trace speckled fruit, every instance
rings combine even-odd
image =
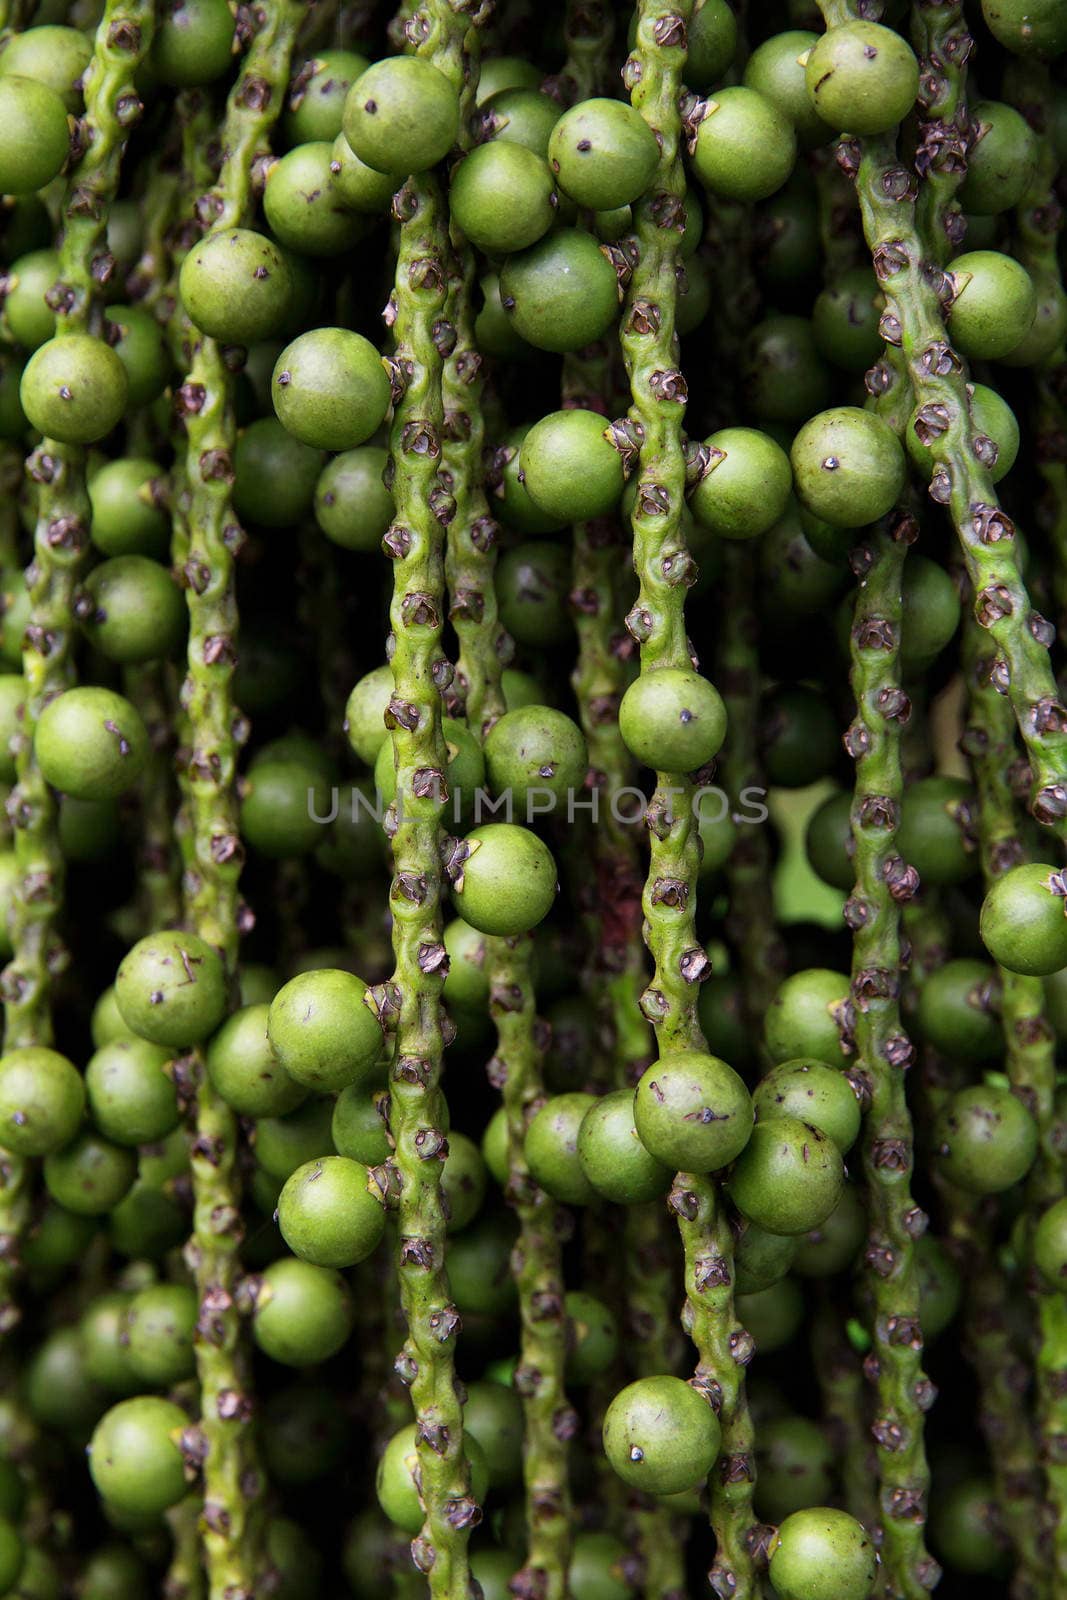
[[[840,1150],[828,1136],[796,1118],[783,1116],[768,1122],[758,1122],[728,1181],[732,1201],[745,1216],[770,1232],[792,1235],[805,1233],[821,1224],[832,1212],[840,1196],[845,1178]]]
[[[114,557],[94,569],[85,580],[85,596],[92,606],[82,623],[87,639],[106,658],[123,666],[173,658],[186,636],[187,610],[183,592],[166,568],[144,556],[133,554]]]
[[[124,1021],[138,1036],[160,1045],[179,1049],[199,1042],[213,1032],[226,1013],[227,999],[225,969],[217,952],[196,934],[172,930],[149,935],[131,948],[118,969],[115,986],[117,1004]]]
[[[291,275],[284,255],[271,240],[248,229],[235,228],[208,235],[185,255],[180,271],[179,290],[186,312],[201,331],[228,344],[246,345],[274,336],[284,324],[291,298]]]
[[[376,1015],[364,1001],[368,986],[346,970],[329,968],[298,974],[279,991],[268,1010],[268,1037],[278,1060],[291,1078],[322,1094],[354,1084],[369,1084],[375,1077],[384,1042],[381,1027]]]
[[[919,64],[912,50],[900,33],[872,22],[853,20],[828,29],[812,49],[804,68],[810,102],[824,122],[835,130],[862,136],[884,134],[897,126],[912,110],[919,88]]]
[[[1053,56],[1067,49],[1067,16],[1060,0],[982,0],[982,14],[994,38],[1009,51],[1026,56],[1035,54]]]
[[[162,1398],[145,1396],[120,1402],[106,1413],[94,1430],[88,1451],[89,1470],[96,1488],[106,1503],[121,1512],[156,1517],[183,1498],[188,1491],[179,1440],[190,1419],[180,1407]]]
[[[836,1067],[847,1066],[849,1058],[842,1048],[841,1027],[842,1011],[850,995],[850,984],[847,975],[822,968],[811,968],[792,975],[782,982],[766,1014],[765,1037],[768,1052],[775,1063],[801,1058],[814,1058]]]
[[[626,690],[619,708],[619,728],[624,742],[635,759],[655,770],[675,773],[696,771],[708,763],[719,751],[726,733],[726,711],[720,694],[708,680],[695,671],[663,667],[656,671],[642,674]]]
[[[367,339],[348,329],[319,327],[299,336],[283,350],[273,370],[272,397],[278,418],[293,436],[312,447],[334,451],[350,450],[364,443],[382,423],[390,404],[390,386],[379,353]]]
[[[278,1221],[283,1238],[296,1256],[318,1267],[346,1268],[366,1259],[379,1244],[385,1227],[385,1209],[370,1187],[368,1168],[356,1161],[339,1156],[317,1159],[297,1169],[285,1182],[278,1203]]]
[[[345,452],[331,460],[318,478],[314,500],[316,522],[331,542],[344,549],[366,553],[380,552],[382,539],[392,520],[394,509],[393,496],[382,480],[389,454],[379,446],[365,445]]]
[[[475,247],[493,257],[529,248],[549,230],[556,216],[555,190],[549,165],[538,155],[520,145],[500,140],[475,147],[452,172],[449,195],[451,212],[456,223]]]
[[[433,167],[449,152],[459,132],[460,106],[458,94],[448,78],[423,57],[393,56],[373,64],[351,85],[344,106],[343,130],[346,141],[359,158],[374,169],[401,177]]]
[[[1057,868],[1040,864],[1026,864],[1012,869],[994,882],[986,896],[981,913],[981,937],[994,960],[1012,972],[1034,976],[1050,976],[1067,966],[1067,882]]]
[[[136,1177],[137,1161],[133,1152],[102,1137],[86,1126],[67,1145],[45,1156],[43,1169],[46,1187],[53,1198],[69,1211],[81,1216],[100,1216],[113,1210],[129,1191]]]
[[[734,1249],[734,1287],[737,1295],[751,1295],[770,1288],[784,1277],[792,1266],[797,1250],[797,1240],[789,1236],[772,1234],[747,1220],[736,1235]]]
[[[874,1590],[878,1565],[875,1549],[863,1525],[844,1512],[827,1507],[810,1507],[793,1513],[779,1526],[771,1543],[769,1572],[773,1587],[780,1600],[867,1600]]]
[[[509,792],[523,821],[532,821],[537,807],[548,812],[584,788],[589,755],[584,735],[576,723],[565,714],[547,706],[530,706],[506,713],[494,724],[484,742],[486,767],[493,792],[497,797]]]
[[[781,1117],[797,1119],[817,1128],[831,1138],[843,1155],[849,1151],[859,1134],[861,1119],[860,1103],[850,1081],[843,1072],[818,1060],[798,1059],[780,1063],[759,1082],[752,1096],[757,1120],[766,1123]]]
[[[742,1079],[721,1059],[698,1051],[677,1051],[664,1056],[645,1071],[634,1095],[634,1121],[640,1140],[652,1155],[671,1169],[704,1173],[720,1170],[734,1160],[745,1147],[752,1132],[754,1115],[751,1099]]]
[[[142,718],[130,701],[108,689],[93,686],[69,689],[48,703],[39,717],[34,736],[34,748],[44,778],[54,787],[78,800],[103,800],[116,798],[132,786],[141,775],[148,753],[148,738]]]
[[[652,1494],[673,1494],[695,1487],[707,1477],[719,1451],[720,1431],[717,1417],[708,1402],[695,1389],[674,1376],[642,1378],[623,1389],[608,1406],[603,1429],[604,1450],[614,1471],[630,1486]]]
[[[576,228],[562,228],[553,231],[527,249],[509,257],[500,272],[501,301],[518,335],[538,349],[559,353],[579,350],[603,336],[618,316],[619,303],[616,270],[592,236]]]
[[[171,1059],[171,1051],[142,1039],[118,1039],[95,1052],[86,1066],[85,1085],[93,1122],[105,1136],[122,1145],[137,1146],[160,1140],[177,1127],[180,1115],[175,1084],[165,1069]]]
[[[102,439],[119,423],[127,403],[128,385],[126,371],[118,355],[104,341],[84,334],[70,333],[52,338],[35,350],[23,370],[19,390],[22,407],[31,424],[45,436],[67,444],[86,445]],[[0,79],[0,96],[6,80]]]
[[[10,1049],[0,1059],[0,1145],[18,1155],[30,1157],[45,1156],[67,1144],[77,1130],[85,1109],[85,1091],[82,1078],[74,1066],[65,1056],[45,1047],[28,1046]]]
[[[586,1175],[578,1154],[578,1138],[583,1119],[595,1102],[595,1097],[587,1093],[573,1092],[555,1096],[545,1101],[528,1124],[524,1144],[526,1162],[535,1181],[555,1199],[567,1205],[586,1204],[595,1198],[596,1191]]]
[[[841,407],[819,413],[802,426],[792,444],[791,463],[798,496],[810,513],[836,527],[862,527],[885,515],[898,500],[906,475],[905,455],[896,435],[886,422],[872,413],[853,407]]]
[[[623,459],[608,437],[606,420],[596,412],[576,408],[549,414],[528,430],[522,441],[519,456],[520,468],[527,493],[540,510],[560,523],[585,520],[607,514],[618,502],[624,487]]]
[[[978,1084],[955,1092],[940,1110],[933,1131],[935,1162],[942,1175],[958,1187],[975,1194],[999,1194],[1021,1180],[1032,1166],[1038,1147],[1038,1129],[1028,1109],[1007,1088]]]
[[[946,321],[950,338],[961,353],[972,360],[996,360],[1011,353],[1029,333],[1037,313],[1037,291],[1031,276],[1019,262],[997,251],[984,250],[966,253],[953,259],[947,267],[955,285],[955,296]]]
[[[618,1204],[629,1205],[650,1201],[666,1193],[671,1183],[673,1168],[652,1155],[639,1136],[634,1118],[634,1096],[629,1089],[620,1089],[598,1097],[589,1107],[582,1121],[578,1136],[578,1157],[583,1172],[597,1194]]]
[[[966,178],[959,192],[959,201],[968,214],[992,215],[1011,209],[1019,203],[1032,181],[1038,155],[1037,136],[1019,111],[1003,102],[980,100],[969,105],[972,124],[977,133],[968,150]]]
[[[642,195],[655,173],[659,158],[658,142],[642,115],[624,100],[595,98],[583,99],[561,115],[550,136],[548,152],[550,166],[561,189],[579,206],[600,212],[628,205]]]
[[[709,470],[692,493],[689,504],[697,520],[723,538],[744,540],[757,537],[776,523],[786,510],[792,488],[792,473],[787,455],[772,437],[755,429],[737,427],[721,430],[704,441],[710,453]]]
[[[272,1263],[263,1273],[255,1304],[253,1335],[257,1346],[271,1359],[284,1365],[299,1367],[315,1365],[335,1355],[346,1342],[352,1329],[354,1312],[350,1293],[340,1273],[293,1258],[284,1258]]]
[[[530,931],[549,913],[557,892],[557,866],[548,848],[533,832],[517,825],[492,822],[471,831],[464,840],[470,850],[453,885],[453,896],[458,913],[473,927],[484,934],[509,936]]]

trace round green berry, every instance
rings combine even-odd
[[[452,172],[449,196],[452,217],[473,246],[493,257],[527,249],[546,233],[555,219],[556,201],[551,169],[543,158],[519,144],[503,141],[492,141],[474,148]]]
[[[766,1123],[781,1117],[797,1119],[817,1128],[833,1140],[844,1156],[858,1138],[861,1121],[860,1103],[849,1079],[838,1069],[816,1060],[799,1059],[778,1064],[758,1084],[753,1094],[753,1103],[757,1121]]]
[[[805,1233],[825,1222],[839,1200],[844,1180],[842,1155],[830,1136],[794,1117],[784,1116],[756,1123],[748,1143],[732,1171],[728,1183],[731,1198],[742,1214],[772,1233],[794,1235]]]
[[[556,1200],[569,1205],[585,1204],[594,1199],[596,1192],[585,1173],[578,1154],[578,1136],[584,1117],[594,1103],[594,1096],[575,1091],[550,1098],[537,1110],[527,1127],[524,1144],[524,1152],[531,1177]]]
[[[390,385],[377,349],[366,339],[349,329],[320,327],[300,336],[283,350],[275,366],[272,382],[272,397],[279,420],[299,440],[318,449],[349,450],[365,442],[380,426],[390,405]]]
[[[37,1046],[24,1046],[8,1050],[0,1059],[0,1146],[18,1155],[32,1157],[46,1156],[66,1145],[77,1131],[85,1109],[85,1086],[75,1066],[64,1056],[48,1048]]]
[[[106,1503],[122,1513],[156,1518],[186,1495],[187,1487],[180,1441],[190,1421],[184,1410],[166,1399],[146,1396],[122,1401],[109,1410],[96,1426],[88,1450],[89,1470],[97,1490]]]
[[[622,1390],[609,1405],[603,1425],[604,1447],[610,1466],[630,1486],[657,1495],[680,1493],[705,1481],[719,1452],[720,1426],[709,1402],[695,1389],[674,1376],[642,1377]]]
[[[127,402],[128,387],[125,367],[116,352],[102,340],[83,334],[65,334],[50,339],[35,351],[24,368],[20,382],[20,400],[29,422],[46,437],[71,445],[86,445],[104,438],[121,419]],[[5,82],[15,81],[0,79],[0,99]]]
[[[645,1071],[634,1095],[634,1122],[642,1143],[652,1156],[671,1169],[704,1173],[720,1170],[740,1155],[752,1134],[754,1115],[751,1097],[737,1073],[721,1059],[696,1051],[677,1051],[664,1056]]]
[[[296,1081],[322,1094],[354,1084],[369,1084],[376,1076],[383,1046],[383,1034],[378,1018],[366,1002],[367,987],[358,977],[341,969],[326,968],[299,974],[282,987],[270,1005],[267,1025],[270,1044],[283,1069]]]
[[[184,595],[167,569],[145,556],[134,554],[113,557],[90,572],[85,584],[86,612],[81,624],[91,644],[108,659],[124,666],[173,658],[186,638],[187,612]]]
[[[373,64],[352,84],[345,101],[342,130],[350,147],[369,167],[401,177],[430,169],[445,157],[457,139],[460,123],[460,101],[456,90],[443,73],[422,57],[396,55]]]
[[[688,501],[696,519],[721,537],[743,541],[760,536],[776,523],[784,513],[792,490],[792,473],[787,455],[771,436],[750,428],[734,427],[712,434],[704,443],[710,453],[709,466]]]
[[[283,1365],[301,1367],[319,1364],[337,1353],[347,1341],[353,1326],[353,1305],[347,1285],[339,1273],[292,1257],[273,1262],[262,1275],[256,1294],[253,1327],[254,1340],[265,1355]]]
[[[467,923],[483,934],[510,936],[530,931],[549,913],[557,893],[557,868],[550,851],[536,835],[524,827],[506,823],[492,823],[478,827],[466,836],[467,854],[454,881],[452,893],[457,910]]]
[[[292,287],[290,270],[284,255],[271,240],[248,229],[235,228],[209,234],[185,255],[179,274],[179,291],[186,313],[202,332],[227,344],[246,345],[274,336],[283,326],[289,309]]]
[[[317,481],[314,497],[315,518],[322,532],[339,548],[368,554],[379,552],[383,538],[392,521],[395,507],[392,493],[385,485],[384,476],[388,463],[388,452],[379,446],[366,445],[339,454],[327,464]]]
[[[537,349],[558,353],[578,351],[604,336],[619,314],[619,292],[615,268],[591,235],[577,228],[559,228],[525,250],[508,257],[500,273],[501,301],[517,334]]]
[[[263,1002],[245,1006],[229,1016],[210,1040],[205,1059],[207,1073],[213,1087],[222,1100],[240,1115],[256,1118],[284,1116],[302,1104],[307,1095],[307,1088],[290,1077],[282,1066],[270,1044],[267,1028],[269,1005]]]
[[[1037,311],[1037,289],[1027,270],[1016,260],[998,251],[980,250],[958,256],[950,262],[947,270],[954,286],[954,296],[947,319],[948,332],[956,348],[970,360],[995,360],[1008,355],[1023,341],[1033,325]]]
[[[993,960],[1009,971],[1032,976],[1050,976],[1067,966],[1067,881],[1059,870],[1048,865],[1026,864],[1011,869],[993,883],[982,906],[980,927],[982,939]]]
[[[592,98],[578,101],[557,120],[549,141],[549,163],[561,189],[580,207],[603,212],[627,205],[642,196],[655,174],[659,159],[659,145],[644,117],[627,102],[616,99]]]
[[[881,417],[855,407],[841,407],[817,414],[800,429],[791,449],[791,462],[798,497],[814,516],[837,527],[862,527],[881,518],[893,508],[903,488],[906,474],[905,454],[895,433]]]
[[[828,29],[812,48],[804,67],[809,100],[820,118],[832,129],[860,136],[876,136],[893,130],[911,111],[919,91],[919,63],[902,35],[873,21],[851,20]]]
[[[283,1238],[297,1257],[318,1267],[347,1268],[364,1260],[376,1249],[385,1229],[385,1210],[375,1191],[369,1187],[369,1170],[359,1162],[340,1156],[317,1159],[298,1168],[286,1181],[278,1201],[278,1221]]]
[[[196,934],[168,929],[146,937],[131,948],[118,969],[115,986],[117,1004],[125,1024],[140,1037],[167,1048],[181,1049],[205,1039],[219,1025],[227,1009],[227,986],[224,966],[218,953]]]
[[[864,1526],[845,1512],[826,1507],[810,1507],[790,1514],[777,1529],[770,1548],[770,1580],[779,1600],[868,1600],[874,1591],[878,1567],[877,1553]]]
[[[672,668],[663,668],[639,676],[625,692],[619,710],[619,729],[626,746],[635,759],[654,770],[674,773],[695,771],[706,765],[719,751],[726,733],[726,713],[720,694],[708,680],[695,671]]]
[[[1038,1130],[1029,1110],[1008,1089],[980,1083],[953,1093],[936,1117],[933,1133],[936,1169],[954,1185],[976,1195],[1001,1193],[1022,1180],[1032,1165],[1038,1150]]]
[[[113,1210],[131,1189],[137,1174],[137,1159],[132,1150],[118,1145],[85,1128],[67,1144],[45,1156],[43,1167],[45,1183],[49,1193],[62,1207],[81,1216],[100,1216]]]
[[[634,1113],[634,1095],[627,1089],[619,1089],[599,1097],[588,1107],[579,1129],[577,1149],[581,1169],[596,1193],[618,1204],[638,1204],[658,1198],[667,1192],[672,1179],[672,1167],[655,1158],[643,1142],[637,1130]]]
[[[796,160],[796,134],[792,124],[773,101],[751,87],[737,86],[719,90],[707,103],[705,114],[699,125],[692,161],[694,171],[710,192],[719,199],[747,204],[768,198],[787,182]]]
[[[110,690],[96,687],[73,687],[49,701],[39,717],[34,735],[34,748],[42,773],[48,783],[77,800],[105,800],[119,797],[140,777],[148,754],[148,736],[139,712],[126,698]]]
[[[66,105],[54,88],[29,76],[21,76],[13,72],[0,75],[0,192],[6,195],[27,195],[48,185],[66,163],[70,148],[70,136]]]
[[[150,1285],[135,1294],[125,1314],[124,1330],[130,1366],[142,1382],[159,1387],[169,1387],[193,1376],[197,1367],[193,1345],[199,1310],[197,1294],[192,1287],[184,1284],[159,1283]]]
[[[105,1136],[122,1145],[137,1146],[161,1140],[178,1125],[180,1115],[175,1084],[165,1070],[171,1058],[170,1050],[142,1039],[117,1039],[93,1053],[86,1067],[85,1084],[91,1115],[96,1126]]]

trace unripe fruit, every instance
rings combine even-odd
[[[676,773],[696,771],[708,763],[719,751],[726,733],[726,713],[720,694],[709,681],[696,672],[672,668],[663,668],[637,677],[624,694],[619,711],[619,727],[624,741],[634,758],[657,771]]]
[[[466,856],[453,883],[453,897],[458,911],[470,925],[485,934],[510,936],[529,931],[545,918],[555,899],[557,888],[556,864],[546,845],[528,829],[510,824],[493,823],[475,829],[465,837],[470,853]]]
[[[873,136],[889,132],[910,113],[919,90],[919,65],[913,51],[899,33],[875,23],[855,19],[828,29],[812,49],[805,66],[808,96],[816,112],[832,129],[862,136]]]
[[[1011,869],[993,883],[986,896],[981,913],[981,937],[994,961],[1012,972],[1034,976],[1050,976],[1067,966],[1067,885],[1060,870],[1049,865],[1027,864]]]
[[[634,1120],[638,1135],[650,1154],[671,1169],[702,1173],[720,1170],[739,1156],[752,1134],[754,1115],[751,1099],[740,1077],[721,1059],[696,1051],[677,1051],[664,1056],[645,1071],[634,1095]]]
[[[319,1267],[346,1268],[366,1259],[379,1244],[385,1228],[385,1209],[369,1186],[368,1168],[356,1161],[339,1156],[318,1159],[301,1167],[287,1178],[278,1202],[278,1219],[282,1236],[296,1256]]]
[[[875,1548],[862,1524],[842,1511],[822,1506],[797,1511],[780,1525],[771,1544],[769,1573],[778,1600],[867,1600],[874,1590],[878,1566]]]
[[[374,63],[352,84],[345,101],[342,130],[350,147],[368,166],[401,177],[433,168],[450,150],[459,132],[460,103],[453,85],[430,62],[420,57],[396,56]]]
[[[84,334],[64,334],[48,340],[36,350],[24,368],[20,382],[20,399],[27,418],[38,431],[63,443],[77,445],[91,444],[107,436],[120,420],[127,402],[128,382],[120,356],[103,341]],[[0,79],[0,98],[6,80]]]
[[[67,690],[48,702],[38,720],[34,735],[34,749],[45,781],[75,799],[92,801],[116,798],[137,782],[148,755],[148,736],[138,710],[126,699],[110,690],[96,687],[80,687]]]
[[[124,1512],[156,1517],[185,1496],[187,1488],[179,1440],[190,1419],[180,1407],[159,1397],[142,1397],[121,1402],[106,1413],[95,1429],[88,1449],[89,1469],[96,1488],[106,1502]]]
[[[124,1022],[140,1037],[156,1044],[179,1049],[199,1042],[211,1034],[225,1015],[227,1000],[225,971],[219,954],[197,935],[174,930],[160,932],[142,939],[127,953],[118,970],[115,984],[116,1000]]]
[[[717,1418],[708,1401],[691,1386],[672,1376],[642,1378],[621,1391],[607,1409],[603,1431],[605,1453],[613,1469],[630,1486],[656,1495],[678,1493],[702,1483],[710,1471],[719,1452],[720,1430]]]

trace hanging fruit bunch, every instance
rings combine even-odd
[[[1067,715],[1059,686],[1067,612],[1067,3],[1055,0],[555,0],[403,0],[394,16],[370,0],[0,0],[0,1456],[0,1593],[24,1600],[381,1600],[890,1600],[1067,1598],[1067,1114],[1057,1041],[1067,1038]]]

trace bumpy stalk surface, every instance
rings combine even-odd
[[[1033,774],[1031,809],[1038,821],[1067,836],[1067,711],[1061,703],[1047,652],[1054,630],[1033,608],[1020,572],[1013,520],[1000,508],[987,466],[973,450],[965,368],[946,331],[944,313],[956,288],[950,276],[936,272],[939,250],[922,233],[917,209],[918,183],[915,172],[900,163],[892,136],[842,144],[842,159],[855,172],[865,234],[886,305],[882,334],[902,353],[911,392],[891,363],[881,362],[868,377],[868,386],[883,408],[897,406],[915,416],[935,462],[930,496],[949,510],[974,593],[974,614],[994,642]],[[861,8],[849,0],[819,0],[828,26],[849,19]]]
[[[853,933],[852,997],[857,1069],[870,1088],[870,1107],[865,1120],[863,1150],[870,1227],[865,1270],[873,1311],[868,1371],[877,1385],[876,1415],[872,1430],[877,1450],[886,1591],[893,1600],[919,1600],[937,1581],[938,1568],[925,1551],[923,1536],[929,1480],[923,1441],[923,1415],[934,1395],[921,1370],[922,1338],[914,1244],[927,1222],[910,1193],[915,1150],[903,1076],[914,1055],[900,1017],[900,903],[914,891],[915,873],[905,867],[895,846],[901,799],[900,730],[911,710],[899,680],[899,650],[902,609],[901,579],[909,522],[901,518],[892,531],[874,530],[863,548],[864,567],[851,630],[852,685],[858,711],[845,740],[857,766],[851,819],[858,882],[844,912]]]
[[[380,1008],[395,1025],[390,1121],[400,1176],[398,1274],[408,1336],[396,1366],[409,1387],[417,1421],[420,1491],[427,1518],[411,1549],[416,1565],[428,1576],[431,1596],[465,1600],[470,1584],[466,1542],[481,1513],[470,1495],[454,1363],[459,1317],[451,1301],[445,1265],[445,1220],[441,1188],[447,1114],[441,1083],[443,1050],[441,992],[446,962],[441,936],[442,866],[446,754],[441,725],[442,697],[453,677],[440,645],[445,616],[445,531],[453,501],[441,474],[444,413],[442,392],[443,354],[436,337],[446,318],[449,272],[447,219],[439,181],[432,173],[411,179],[393,202],[400,225],[395,289],[388,314],[394,328],[396,373],[403,390],[395,406],[391,443],[394,471],[395,521],[385,541],[394,562],[394,588],[390,614],[394,691],[387,718],[392,730],[399,812],[392,843],[395,871],[391,893],[395,971]],[[449,7],[436,4],[418,16],[418,52],[446,70],[462,53],[462,34]]]
[[[181,696],[188,747],[178,764],[185,814],[183,897],[186,924],[220,952],[233,976],[244,915],[237,894],[243,853],[239,836],[236,779],[238,715],[231,696],[237,620],[233,559],[243,536],[230,503],[236,428],[233,411],[233,379],[217,342],[192,330],[190,363],[179,396],[186,432],[183,497],[175,558],[186,587],[189,617],[188,670]],[[241,1232],[236,1164],[238,1122],[200,1070],[191,1150],[194,1197],[194,1231],[185,1251],[201,1299],[196,1342],[204,1457],[202,1530],[212,1600],[251,1600],[261,1580],[261,1522],[256,1510],[262,1486],[253,1443],[246,1351],[234,1299]],[[302,10],[293,0],[266,0],[251,22],[255,29],[240,73],[230,93],[222,130],[223,162],[216,186],[197,202],[197,214],[211,232],[250,224],[254,206],[252,163],[269,149],[269,132],[283,108],[293,42]]]
[[[680,94],[691,8],[653,0],[639,6],[636,47],[623,75],[633,102],[660,139],[661,159],[651,190],[635,208],[637,253],[621,327],[622,349],[632,389],[631,423],[640,447],[633,518],[634,558],[640,592],[626,624],[640,646],[641,672],[691,665],[684,619],[685,586],[694,573],[680,524],[686,477],[681,425],[688,391],[678,365],[675,313],[684,180],[679,158]],[[697,1381],[719,1407],[723,1448],[711,1476],[711,1517],[718,1549],[709,1580],[716,1595],[748,1600],[757,1593],[752,1534],[753,1436],[744,1393],[743,1370],[752,1350],[751,1340],[735,1322],[732,1288],[732,1239],[715,1182],[698,1175],[678,1174],[672,1198],[685,1250],[687,1302],[682,1318],[698,1351]],[[648,811],[652,855],[643,898],[647,941],[655,971],[640,1003],[655,1029],[659,1052],[702,1045],[696,1012],[697,984],[709,969],[694,926],[699,843],[691,809],[693,786],[688,775],[657,773],[657,789]]]

